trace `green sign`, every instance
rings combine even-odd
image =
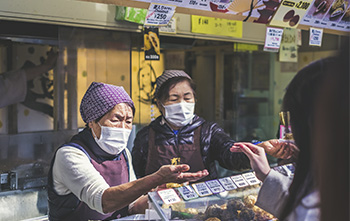
[[[133,22],[140,24],[144,24],[147,12],[147,9],[143,9],[128,7],[121,6],[117,6],[116,9],[116,14],[115,19],[117,20],[121,20]]]

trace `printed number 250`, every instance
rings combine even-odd
[[[165,14],[155,14],[155,18],[158,19],[166,19],[167,15]]]

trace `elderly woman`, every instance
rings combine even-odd
[[[190,171],[194,171],[207,169],[209,173],[208,179],[218,178],[215,164],[217,160],[222,167],[232,170],[237,170],[250,168],[248,158],[242,153],[231,153],[229,149],[233,146],[234,142],[216,123],[208,122],[194,113],[196,99],[195,86],[190,76],[183,71],[179,70],[167,70],[155,80],[157,85],[155,95],[157,105],[162,115],[145,127],[139,131],[135,139],[132,152],[134,169],[137,177],[143,177],[156,171],[163,165],[175,165],[184,163],[190,165]]]
[[[136,181],[132,165],[130,153],[126,147],[133,121],[134,105],[132,100],[122,87],[101,83],[93,82],[86,92],[81,102],[80,111],[83,119],[87,124],[84,130],[72,138],[70,142],[59,147],[54,156],[49,173],[48,181],[49,215],[50,220],[100,220],[108,218],[116,218],[125,216],[129,213],[135,213],[145,208],[145,197],[139,197],[162,183],[195,181],[207,175],[208,171],[200,171],[196,173],[184,173],[189,170],[189,165],[167,166],[162,167],[154,173]]]

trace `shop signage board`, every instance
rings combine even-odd
[[[325,32],[332,33],[337,33],[343,35],[350,31],[350,0],[309,0],[299,1],[291,0],[287,1],[283,0],[253,0],[253,7],[250,7],[251,0],[79,0],[83,1],[108,4],[112,4],[129,7],[133,7],[147,9],[151,3],[166,4],[176,6],[176,12],[179,13],[192,15],[205,16],[216,18],[221,18],[240,21],[257,22],[255,23],[269,24],[275,13],[278,9],[282,1],[288,3],[295,3],[299,7],[303,8],[307,2],[311,1],[311,5],[309,5],[308,10],[304,16],[298,24],[293,26],[296,28],[300,28],[307,31],[309,27],[320,27],[325,29]],[[293,16],[295,20],[291,19],[288,22],[288,15],[287,17],[285,23],[294,24],[297,17]],[[289,16],[294,13],[290,12]]]
[[[170,20],[173,16],[175,12],[176,6],[169,5],[163,4],[159,4],[151,3],[148,10],[145,21],[145,25],[154,26],[164,25],[164,26],[168,24]]]
[[[192,15],[191,18],[191,32],[196,33],[208,34],[226,36],[238,38],[242,38],[243,21],[239,21],[224,19],[216,18],[201,16]]]
[[[172,5],[183,8],[193,10],[200,10],[210,12],[220,12],[218,13],[237,15],[243,20],[246,18],[250,18],[254,19],[260,17],[261,15],[258,10],[266,8],[266,4],[260,0],[253,0],[253,7],[251,7],[251,0],[136,0],[134,1],[153,3],[159,3]],[[275,2],[279,0],[268,0],[266,3],[270,1]]]
[[[275,14],[272,19],[270,23],[270,25],[274,26],[287,27],[291,27],[296,28],[299,23],[303,17],[306,13],[308,9],[311,5],[313,1],[314,0],[306,0],[302,1],[298,0],[283,0]]]
[[[349,32],[350,30],[350,0],[333,0],[317,1],[315,0],[309,8],[307,12],[300,23],[300,24],[317,27]]]
[[[226,13],[230,11],[226,8],[228,8],[233,0],[183,0],[135,0],[137,1],[153,3],[157,3],[173,5],[178,7],[182,7],[192,9],[197,9],[201,10],[221,12]]]
[[[267,27],[266,32],[265,43],[264,47],[264,51],[276,52],[279,50],[283,32],[283,30],[284,29],[280,28]]]
[[[323,29],[315,28],[310,28],[309,45],[312,46],[320,46],[322,45]]]
[[[145,56],[145,60],[159,60],[160,58],[160,48],[159,31],[158,27],[154,27],[154,26],[149,27],[145,26],[144,29],[144,46]]]

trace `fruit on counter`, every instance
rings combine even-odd
[[[210,206],[206,209],[205,213],[206,217],[218,217],[216,218],[220,217],[223,212],[223,209],[217,204],[215,204]]]
[[[183,186],[183,184],[173,183],[167,183],[166,186],[166,188],[174,188]]]
[[[240,210],[244,208],[245,205],[244,204],[242,200],[238,199],[232,199],[227,202],[227,210],[231,211],[235,214],[237,215]]]
[[[245,196],[243,199],[243,201],[246,207],[247,206],[249,208],[253,208],[257,200],[256,196],[252,195],[247,195],[249,196]]]
[[[245,208],[241,210],[239,214],[239,219],[242,221],[249,221],[254,220],[255,216],[255,212],[250,208]]]
[[[266,221],[277,220],[274,216],[260,208],[254,205],[258,196],[252,194],[243,197],[243,201],[239,198],[230,199],[227,202],[220,205],[216,203],[208,206],[204,212],[199,212],[200,208],[187,208],[190,206],[189,202],[184,202],[168,205],[172,210],[172,217],[175,218],[211,221],[252,221],[250,220]]]

